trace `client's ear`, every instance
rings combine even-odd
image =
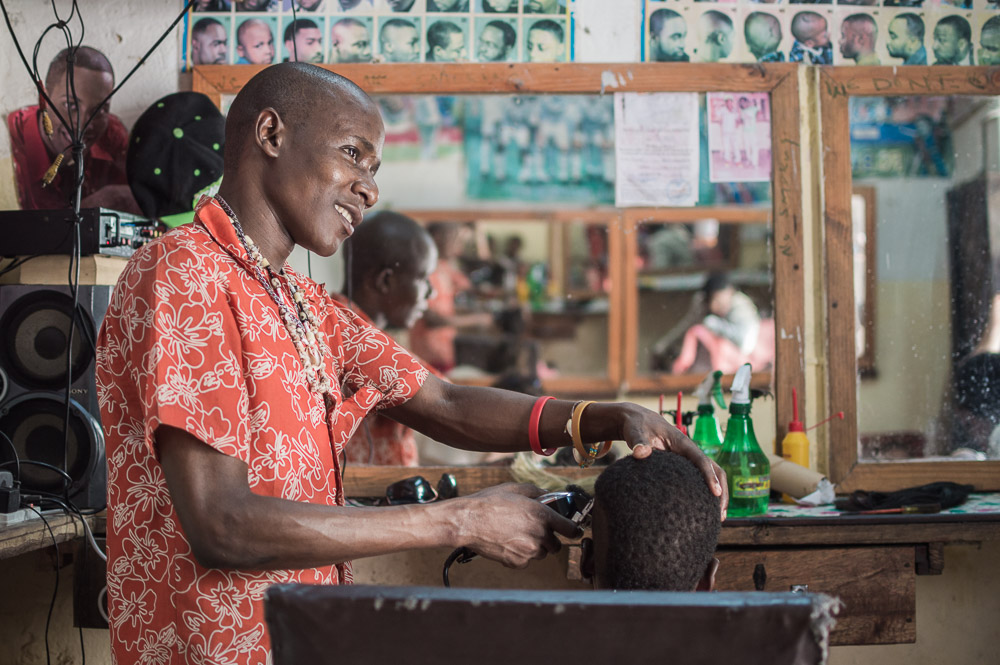
[[[713,557],[707,567],[704,574],[697,584],[695,588],[696,591],[715,591],[715,577],[720,563],[718,559]]]
[[[596,572],[596,565],[594,555],[593,539],[588,537],[582,539],[580,544],[581,550],[580,568],[582,576],[586,580],[593,580]]]
[[[386,267],[376,274],[374,284],[378,293],[385,294],[392,290],[392,280],[394,276],[394,272],[392,268]]]

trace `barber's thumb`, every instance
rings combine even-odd
[[[652,452],[652,447],[647,444],[637,444],[632,450],[632,455],[637,459],[643,459],[648,457]]]

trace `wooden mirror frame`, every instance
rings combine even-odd
[[[849,98],[853,96],[897,96],[1000,95],[1000,69],[983,67],[930,66],[926,67],[826,67],[818,69],[822,127],[823,165],[824,220],[828,333],[828,392],[831,408],[845,411],[847,418],[830,422],[830,437],[828,474],[841,494],[860,489],[888,491],[944,480],[971,484],[981,491],[1000,490],[1000,461],[888,462],[868,462],[859,459],[857,411],[858,377],[855,343],[854,284],[851,204],[852,184],[850,149]]]
[[[671,374],[663,372],[641,372],[637,369],[639,329],[640,323],[638,274],[636,270],[624,269],[625,310],[626,330],[623,362],[625,383],[629,392],[646,393],[670,393],[695,390],[703,378],[703,374]],[[690,223],[695,218],[714,218],[724,225],[769,223],[772,216],[772,208],[754,204],[744,205],[708,206],[693,208],[629,209],[624,212],[626,266],[636,266],[638,259],[638,226],[644,223]],[[756,388],[768,388],[772,382],[772,371],[753,372],[751,385]],[[794,282],[774,279],[775,290],[786,287],[795,288]],[[795,294],[783,294],[780,298],[775,292],[774,301],[790,302]],[[723,380],[724,385],[729,385],[732,379],[732,374]]]
[[[805,401],[804,295],[805,291],[802,209],[802,163],[800,145],[800,65],[788,63],[742,65],[674,63],[460,64],[418,64],[320,65],[351,79],[370,94],[422,94],[445,95],[472,94],[605,94],[617,92],[760,92],[771,94],[772,152],[772,210],[774,250],[775,309],[776,329],[785,333],[777,335],[774,384],[782,388],[776,391],[777,441],[781,441],[792,414],[791,387],[797,387],[802,409]],[[265,66],[236,65],[205,65],[192,68],[192,90],[208,95],[221,109],[223,95],[234,94]],[[410,475],[438,476],[444,468],[353,467],[344,475],[347,496],[381,495],[388,482]],[[507,468],[485,467],[455,468],[463,494],[509,479]],[[568,468],[565,476],[579,475],[579,469]]]

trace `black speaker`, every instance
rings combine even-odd
[[[102,508],[106,502],[107,473],[104,443],[94,376],[97,331],[108,306],[112,286],[78,286],[77,323],[70,352],[71,382],[68,432],[64,432],[67,355],[73,300],[69,287],[25,285],[1,285],[0,290],[0,430],[13,446],[21,463],[20,472],[22,495],[38,491],[62,494],[67,481],[60,473],[24,461],[42,462],[62,469],[70,476],[68,497],[78,508]],[[0,437],[0,468],[12,470],[14,458],[10,445]]]

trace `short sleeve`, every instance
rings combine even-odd
[[[249,397],[241,363],[241,337],[229,295],[227,279],[214,257],[184,244],[154,243],[135,256],[120,279],[101,330],[100,381],[114,388],[112,394],[126,400],[138,400],[128,410],[141,406],[145,443],[156,456],[152,435],[161,424],[181,429],[218,451],[249,463],[248,436]]]
[[[326,324],[329,343],[338,347],[334,353],[342,358],[343,365],[340,369],[340,378],[346,394],[354,393],[345,401],[344,408],[357,411],[360,418],[372,411],[380,411],[404,403],[416,394],[427,378],[428,372],[419,361],[385,333],[365,321],[354,312],[327,297],[324,302],[327,316]]]

